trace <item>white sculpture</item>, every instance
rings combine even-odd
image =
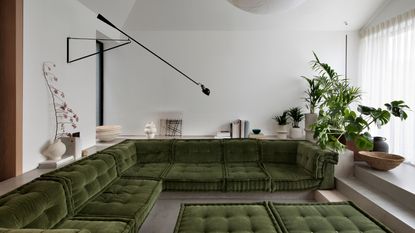
[[[145,125],[144,132],[146,135],[148,139],[152,139],[154,138],[157,131],[156,126],[154,123],[155,122],[149,122]]]

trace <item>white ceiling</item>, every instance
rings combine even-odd
[[[296,8],[283,11],[278,11],[268,14],[254,14],[239,9],[226,0],[104,0],[78,0],[94,11],[102,14],[117,25],[123,25],[124,29],[131,31],[146,30],[263,30],[282,29],[305,30],[357,30],[364,26],[376,12],[390,0],[308,0]],[[344,21],[347,21],[349,25],[345,26]]]

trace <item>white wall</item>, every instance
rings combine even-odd
[[[25,0],[24,5],[24,116],[23,129],[24,133],[23,152],[23,172],[36,168],[39,162],[45,159],[41,154],[42,147],[53,137],[54,125],[54,119],[50,114],[51,110],[50,97],[42,75],[42,62],[47,61],[53,61],[57,66],[55,74],[60,78],[58,86],[66,93],[66,99],[68,103],[80,116],[79,129],[81,133],[82,148],[86,148],[95,144],[95,92],[96,66],[95,57],[71,64],[66,64],[66,37],[70,36],[87,37],[95,37],[97,24],[94,13],[77,1],[69,0]],[[81,55],[81,51],[85,54],[95,51],[95,42],[74,44],[74,49],[70,51],[76,56]]]
[[[366,26],[367,27],[375,26],[376,25],[394,17],[404,13],[411,10],[415,8],[415,1],[413,0],[389,0],[389,3],[378,12],[377,13]]]
[[[201,82],[211,89],[211,96],[208,97],[201,93],[200,89],[163,63],[136,45],[128,46],[105,54],[105,124],[122,124],[124,134],[135,134],[142,135],[144,124],[148,121],[158,122],[160,113],[172,111],[183,111],[183,129],[185,135],[214,135],[219,127],[236,118],[251,120],[251,128],[260,128],[267,134],[275,134],[275,124],[271,117],[292,106],[304,106],[302,99],[306,84],[299,76],[312,74],[309,61],[313,59],[312,51],[316,52],[322,60],[331,64],[340,73],[344,74],[344,40],[345,32],[323,31],[283,31],[145,31],[129,32],[132,36],[149,47],[174,64],[197,81]],[[356,32],[351,32],[349,40],[349,76],[354,81],[357,74],[357,51],[358,37]]]

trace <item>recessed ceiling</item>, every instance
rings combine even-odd
[[[150,30],[273,30],[277,29],[304,30],[357,30],[364,26],[377,11],[381,7],[391,0],[308,0],[301,4],[283,11],[271,11],[266,14],[256,14],[239,9],[230,2],[235,0],[125,0],[121,1],[107,0],[79,0],[94,11],[105,14],[107,18],[129,31]],[[343,23],[348,21],[348,27]]]

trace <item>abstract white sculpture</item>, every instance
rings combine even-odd
[[[154,123],[155,122],[149,122],[145,125],[144,132],[146,135],[148,139],[150,139],[154,138],[157,131],[156,126]]]

